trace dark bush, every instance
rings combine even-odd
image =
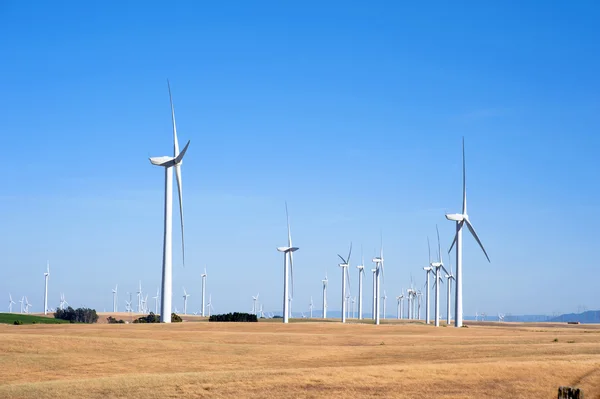
[[[23,322],[20,320],[15,320],[13,324],[16,325],[23,325]]]
[[[133,321],[133,323],[160,323],[160,315],[157,315],[150,311],[149,315],[140,317]],[[171,322],[182,322],[182,320],[179,316],[174,313],[172,313],[171,320]]]
[[[212,315],[209,317],[209,321],[214,322],[212,321],[219,322],[258,322],[257,316],[253,314],[243,313],[234,312],[234,313],[223,314],[219,315]]]
[[[110,315],[107,319],[108,324],[124,324],[125,322],[125,321],[121,319],[117,320],[117,319],[111,316]]]
[[[174,313],[172,313],[171,318],[171,322],[181,322],[183,321],[181,317]]]
[[[53,316],[58,319],[67,320],[71,323],[96,323],[98,319],[98,316],[95,309],[84,308],[80,308],[74,309],[69,306],[66,310],[57,309]]]

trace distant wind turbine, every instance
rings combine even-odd
[[[430,324],[430,274],[433,273],[433,268],[430,266],[432,262],[430,248],[429,238],[427,238],[429,257],[429,262],[427,266],[422,269],[426,271],[426,303],[425,307],[426,307],[425,311],[426,317],[426,324]]]
[[[323,288],[323,305],[322,303],[323,308],[322,315],[323,319],[326,319],[327,315],[327,283],[328,285],[327,273],[326,276],[324,280],[322,280]]]
[[[187,301],[190,294],[187,294],[187,293],[184,286],[183,289],[184,294],[183,296],[184,304],[183,311],[184,315],[187,315]]]
[[[206,267],[204,269],[204,273],[201,275],[202,279],[202,309],[201,314],[203,318],[205,315],[205,296],[206,280],[207,276]]]
[[[347,303],[346,298],[346,281],[350,287],[349,273],[348,270],[350,257],[352,250],[352,244],[351,242],[349,253],[347,258],[345,259],[340,255],[338,253],[338,257],[343,261],[339,265],[342,269],[342,314],[342,318],[341,322],[344,323],[346,322],[346,312],[347,306],[346,308]]]
[[[47,261],[47,270],[45,274],[44,272],[45,284],[44,303],[44,315],[47,315],[48,311],[48,282],[50,273],[49,270],[49,261]]]
[[[150,162],[154,165],[164,167],[165,169],[165,201],[164,224],[163,258],[162,281],[162,288],[160,320],[163,323],[171,323],[172,295],[172,194],[173,196],[172,168],[175,168],[178,189],[181,226],[182,250],[183,263],[185,266],[184,231],[184,224],[182,198],[182,189],[181,168],[182,160],[188,148],[190,141],[189,140],[181,152],[179,151],[174,110],[169,82],[167,80],[168,86],[172,118],[174,145],[174,157],[168,156],[150,158]]]
[[[9,292],[9,313],[12,313],[12,305],[15,304],[17,303],[13,301],[12,296]]]
[[[157,286],[157,292],[155,297],[152,298],[155,300],[155,314],[158,314],[158,305],[159,293],[159,289]]]
[[[435,304],[434,325],[439,328],[440,314],[440,296],[439,287],[440,283],[443,283],[443,280],[441,276],[441,270],[448,273],[443,264],[441,253],[441,246],[439,234],[439,231],[436,224],[437,237],[438,239],[438,262],[431,263],[431,265],[435,271],[435,281],[434,285],[435,289]]]
[[[364,258],[361,254],[361,264],[357,266],[358,272],[359,272],[358,293],[358,319],[362,321],[362,316],[363,300],[362,302],[363,294],[363,286],[364,264]],[[361,253],[362,253],[362,247],[361,249]]]
[[[118,284],[116,284],[115,289],[112,290],[113,296],[113,312],[116,313],[118,308],[117,304],[118,296]]]
[[[489,257],[487,254],[469,219],[467,212],[466,183],[464,136],[463,139],[462,145],[463,165],[463,205],[461,214],[446,214],[446,219],[456,222],[456,234],[448,252],[450,252],[456,242],[456,274],[455,315],[455,327],[462,327],[463,323],[462,283],[462,229],[464,224],[465,224],[481,248],[489,263],[490,261]]]

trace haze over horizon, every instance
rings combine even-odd
[[[467,2],[459,7],[435,1],[426,5],[405,5],[394,2],[305,2],[296,4],[231,2],[215,4],[186,1],[150,5],[140,2],[89,4],[24,1],[0,3],[0,33],[5,39],[0,128],[5,161],[0,176],[5,188],[0,197],[3,243],[0,253],[0,298],[28,296],[33,312],[43,311],[44,271],[50,260],[49,305],[56,308],[62,291],[70,305],[112,309],[112,288],[119,283],[119,310],[125,310],[126,291],[136,292],[139,280],[151,299],[161,281],[164,173],[149,163],[147,157],[172,154],[172,134],[166,78],[170,79],[180,142],[192,141],[182,167],[187,263],[182,267],[178,213],[174,209],[173,264],[173,307],[183,308],[183,286],[189,291],[188,312],[200,310],[202,270],[207,267],[207,299],[210,292],[216,312],[250,311],[257,291],[267,312],[282,308],[282,257],[275,248],[287,242],[284,201],[288,201],[293,242],[301,249],[294,254],[294,312],[307,311],[310,298],[321,308],[321,281],[327,272],[329,311],[340,310],[341,272],[336,254],[346,254],[351,241],[354,247],[351,261],[352,295],[358,294],[357,270],[362,246],[367,270],[383,233],[388,314],[395,314],[396,296],[411,285],[424,286],[428,236],[436,255],[435,224],[439,226],[445,265],[455,228],[443,213],[461,211],[461,138],[465,136],[469,214],[490,257],[490,265],[472,237],[464,233],[464,313],[553,314],[599,309],[596,285],[600,272],[593,264],[598,224],[600,96],[599,4],[591,1],[565,4],[524,2],[516,4]],[[365,272],[364,311],[371,309],[371,272]],[[445,285],[441,286],[441,314],[445,314]]]

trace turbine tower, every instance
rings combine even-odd
[[[383,301],[383,319],[387,318],[386,317],[386,306],[387,296],[385,291],[384,289],[384,293],[382,297],[381,298]]]
[[[327,313],[327,285],[328,281],[327,276],[327,272],[324,280],[322,280],[323,288],[323,302],[322,307],[323,305],[323,310],[322,315],[323,319],[326,319]]]
[[[174,157],[168,156],[150,158],[150,162],[154,165],[164,167],[165,169],[165,200],[164,223],[163,257],[162,274],[162,290],[160,320],[163,323],[171,323],[172,295],[172,197],[173,195],[172,168],[175,167],[178,190],[181,227],[183,264],[185,264],[183,211],[182,200],[182,191],[181,168],[182,160],[188,148],[190,141],[188,141],[186,145],[180,153],[177,136],[174,109],[171,94],[169,81],[167,79],[170,101],[172,118],[174,145]]]
[[[429,238],[427,238],[428,246],[429,257],[429,261],[428,266],[427,266],[422,269],[426,271],[426,284],[425,282],[426,290],[426,311],[425,309],[426,317],[426,324],[430,324],[430,273],[433,273],[433,268],[430,266],[432,261],[431,258]]]
[[[310,317],[312,320],[313,315],[312,310],[313,312],[313,299],[311,295],[310,300],[309,309],[310,313]]]
[[[141,279],[139,282],[139,288],[137,292],[138,302],[138,313],[142,313],[142,294]]]
[[[400,295],[396,297],[397,301],[397,318],[398,320],[401,319],[402,305],[403,294]]]
[[[462,327],[463,323],[462,283],[462,229],[464,224],[465,224],[477,242],[487,258],[488,262],[490,262],[489,256],[487,254],[469,219],[467,211],[466,186],[465,153],[464,144],[464,136],[462,143],[463,179],[463,199],[462,214],[446,214],[445,217],[449,220],[456,222],[456,234],[448,252],[450,252],[455,243],[456,245],[456,271],[455,310],[455,327]]]
[[[113,296],[113,313],[116,313],[117,311],[117,302],[118,288],[118,284],[116,284],[115,289],[112,290]]]
[[[338,256],[342,261],[339,265],[342,269],[342,309],[341,322],[344,323],[346,322],[346,311],[347,307],[346,294],[346,280],[350,288],[349,270],[348,272],[349,262],[350,258],[352,249],[352,244],[351,242],[348,256],[345,260],[339,253]]]
[[[283,323],[288,323],[289,319],[289,304],[288,299],[291,298],[288,292],[288,270],[291,275],[292,284],[291,293],[293,297],[293,252],[297,251],[299,248],[292,246],[291,232],[290,228],[288,208],[285,202],[287,224],[288,236],[288,247],[278,247],[277,251],[284,253],[284,276],[283,299]],[[288,268],[288,255],[289,257],[289,271]]]
[[[362,298],[363,286],[364,264],[364,258],[361,257],[361,264],[357,266],[358,272],[359,270],[358,287],[358,319],[362,321],[362,309],[363,305]]]
[[[376,318],[376,292],[377,288],[376,279],[376,275],[377,269],[375,268],[376,269],[371,269],[371,271],[373,275],[373,280],[372,278],[373,283],[372,292],[373,290],[372,305],[372,319],[375,320]]]
[[[202,279],[202,309],[201,314],[203,318],[205,315],[205,294],[206,280],[207,276],[206,267],[204,269],[204,273],[201,275]]]

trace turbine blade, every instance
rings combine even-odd
[[[430,242],[428,237],[427,236],[428,250],[429,261],[428,265],[432,263],[431,260],[430,246]]]
[[[463,171],[463,207],[462,214],[465,215],[467,214],[467,208],[466,187],[466,176],[465,155],[465,150],[464,137],[463,135],[462,141]]]
[[[456,242],[457,238],[458,230],[462,229],[463,223],[464,225],[464,220],[459,222],[458,221],[458,225],[457,234],[455,234],[453,241],[448,251],[448,253],[450,253]]]
[[[442,261],[441,254],[441,247],[439,231],[438,226],[436,223],[436,228],[438,243],[438,260],[441,264]]]
[[[293,268],[293,256],[291,251],[289,251],[290,261],[290,269],[291,287],[291,297],[293,300],[294,294],[294,287]]]
[[[350,260],[352,249],[352,243],[351,241],[349,252],[348,257],[346,261],[346,262],[348,265]]]
[[[289,216],[287,204],[287,201],[285,201],[286,215],[287,226],[288,232],[288,247],[292,248],[291,232],[289,220]]]
[[[481,242],[474,229],[472,225],[469,220],[465,219],[467,226],[473,236],[481,248],[485,255],[489,263],[490,262],[491,264],[491,262],[487,253]]]
[[[176,124],[173,104],[169,80],[167,79],[169,95],[170,104],[172,117],[173,132],[174,140],[174,157],[177,157],[179,154],[179,147],[176,129]]]
[[[178,192],[179,205],[180,215],[181,228],[182,250],[183,265],[185,268],[185,256],[184,233],[184,219],[182,199],[182,187],[181,168],[181,164],[176,164],[175,168],[177,184]],[[187,149],[187,144],[186,147]]]

